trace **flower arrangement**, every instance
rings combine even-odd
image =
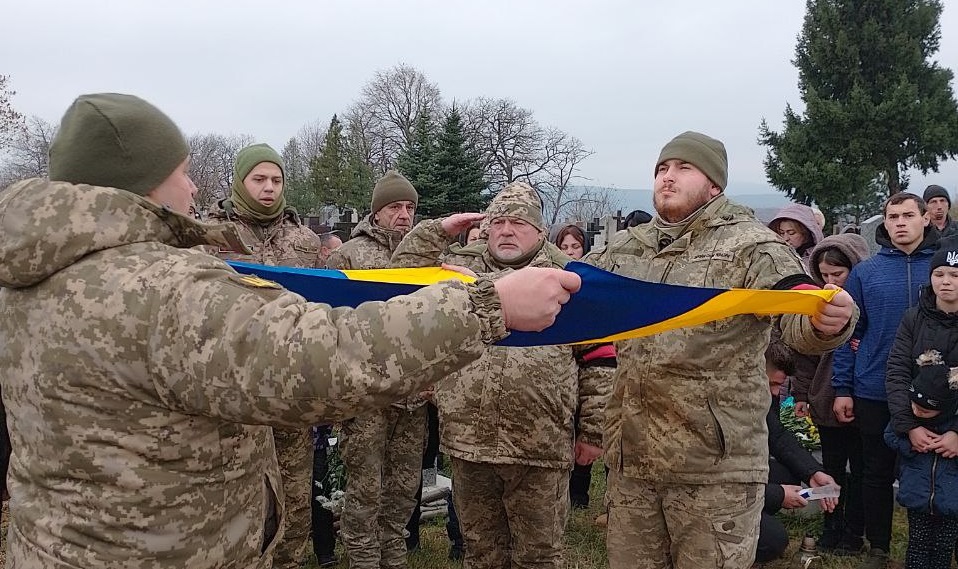
[[[809,414],[805,418],[795,416],[795,403],[793,397],[788,397],[782,401],[780,408],[780,419],[784,427],[792,432],[805,448],[810,451],[821,449],[821,442],[819,433]]]

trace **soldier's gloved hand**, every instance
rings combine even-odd
[[[471,226],[475,222],[481,221],[485,218],[485,214],[479,213],[457,213],[442,219],[441,226],[444,232],[451,237],[459,234]]]
[[[540,331],[552,325],[561,308],[581,286],[581,278],[573,272],[557,269],[533,267],[526,267],[508,274],[496,281],[494,285],[499,296],[506,328],[522,331]]]

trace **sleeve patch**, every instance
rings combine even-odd
[[[230,278],[234,281],[247,287],[256,288],[279,289],[283,288],[280,284],[254,275],[231,275]]]

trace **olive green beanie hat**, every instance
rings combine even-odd
[[[282,214],[286,207],[285,187],[279,198],[269,206],[264,205],[253,198],[245,186],[244,180],[259,163],[268,162],[275,164],[280,168],[285,182],[286,173],[283,159],[273,148],[266,144],[254,144],[241,149],[236,156],[233,169],[233,178],[231,186],[231,200],[233,204],[242,214],[263,222],[270,221]]]
[[[398,201],[410,201],[417,205],[419,197],[418,193],[411,183],[401,174],[394,170],[389,170],[376,183],[373,192],[371,206],[371,214],[374,215],[382,208],[391,203]]]
[[[131,95],[108,93],[82,95],[77,98],[66,112],[49,150],[49,176],[50,180],[119,188],[144,196],[161,184],[189,155],[189,147],[182,133],[169,117],[150,103]]]
[[[663,147],[655,167],[655,171],[664,162],[671,159],[678,159],[696,166],[700,170],[716,185],[723,190],[726,188],[728,173],[728,165],[726,149],[721,141],[693,131],[687,131],[675,137]]]

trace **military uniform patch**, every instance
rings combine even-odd
[[[240,275],[233,277],[236,281],[247,286],[258,288],[282,289],[281,285],[275,282],[253,275]]]

